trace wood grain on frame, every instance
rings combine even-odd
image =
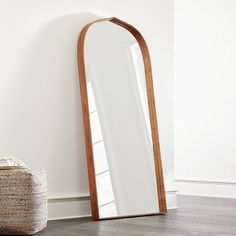
[[[150,120],[153,144],[154,161],[156,177],[156,181],[158,197],[159,211],[161,211],[156,214],[163,214],[167,212],[166,199],[164,183],[160,149],[159,136],[158,131],[156,110],[154,94],[151,63],[148,47],[143,37],[139,31],[133,26],[114,17],[99,19],[88,24],[83,28],[79,36],[78,42],[77,53],[78,66],[80,86],[83,117],[84,131],[86,149],[89,184],[91,199],[91,208],[93,219],[98,220],[100,219],[99,214],[95,171],[93,156],[93,149],[91,131],[89,112],[87,91],[86,78],[85,64],[84,55],[84,47],[86,34],[90,26],[96,23],[102,22],[109,21],[124,28],[130,32],[134,36],[138,43],[141,50],[144,66],[146,83],[148,102]],[[122,218],[120,217],[114,217],[117,218]]]

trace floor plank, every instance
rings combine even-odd
[[[46,236],[93,236],[91,235],[100,236],[178,236],[236,236],[236,199],[214,198],[190,196],[184,196],[178,195],[178,202],[179,208],[175,210],[170,210],[167,215],[134,218],[115,220],[99,221],[101,222],[93,221],[89,218],[68,220],[50,221],[46,230],[35,235]]]

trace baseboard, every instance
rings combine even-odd
[[[166,196],[167,208],[170,209],[176,209],[177,207],[177,190],[167,190],[166,192]]]
[[[48,200],[48,216],[49,220],[67,219],[74,218],[79,218],[91,216],[90,207],[90,199],[89,195],[83,195],[81,196],[65,196],[49,197]],[[177,208],[177,198],[176,191],[174,190],[169,190],[171,191],[166,191],[167,205],[168,209],[173,209]]]
[[[216,197],[231,198],[236,198],[236,183],[232,182],[227,182],[207,181],[191,180],[175,179],[175,184],[179,194],[189,195],[202,196]]]
[[[63,196],[49,197],[48,200],[48,219],[51,220],[74,218],[87,217],[91,215],[90,210],[90,199],[89,195],[84,195],[80,196]]]

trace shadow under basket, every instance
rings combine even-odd
[[[0,166],[0,235],[12,235],[10,234],[28,235],[33,234],[40,231],[46,227],[47,223],[47,186],[46,171],[42,170],[38,171],[31,171],[25,166],[15,165],[17,166]]]

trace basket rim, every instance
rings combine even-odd
[[[19,169],[27,169],[27,167],[25,166],[0,166],[0,170],[6,170]]]

